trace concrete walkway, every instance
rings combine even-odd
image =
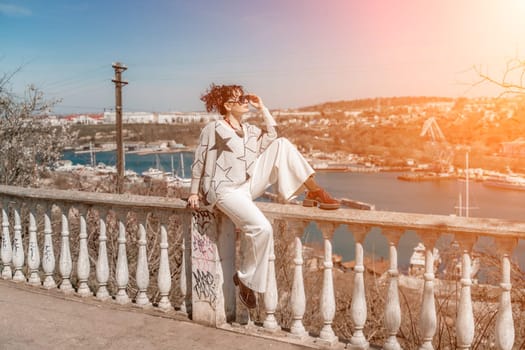
[[[111,302],[99,302],[91,298],[84,299],[73,296],[66,296],[58,291],[47,291],[40,288],[0,280],[0,350],[20,350],[101,349],[105,350],[193,349],[219,350],[224,349],[270,349],[297,350],[305,348],[295,345],[198,325],[187,321],[157,316],[129,306],[121,307]]]

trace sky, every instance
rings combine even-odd
[[[112,0],[0,0],[0,76],[20,69],[10,81],[13,90],[20,95],[28,84],[32,84],[41,89],[49,99],[62,99],[53,111],[57,113],[97,113],[114,108],[115,98],[113,62],[121,62],[129,68],[122,75],[129,84],[123,88],[123,111],[201,111],[205,108],[199,98],[210,84],[241,84],[250,92],[260,95],[269,108],[295,108],[324,102],[365,98],[401,96],[426,96],[469,97],[498,95],[498,89],[487,84],[472,86],[478,79],[471,67],[476,66],[499,79],[509,58],[525,58],[525,0],[221,0]]]

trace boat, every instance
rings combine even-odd
[[[397,179],[404,181],[410,181],[414,182],[425,181],[435,181],[455,179],[458,177],[453,173],[443,173],[427,172],[423,172],[419,173],[415,172],[413,173],[407,173],[397,176]]]
[[[312,166],[315,171],[320,172],[346,172],[349,170],[347,165],[332,164],[324,162],[317,162],[312,165]]]
[[[183,178],[176,175],[168,175],[164,177],[165,182],[166,182],[168,187],[172,187],[185,189],[189,189],[191,185],[191,178]]]
[[[148,170],[141,173],[143,177],[145,182],[149,182],[153,180],[163,180],[167,174],[168,175],[170,174],[165,172],[161,169],[160,160],[159,155],[155,155],[155,167],[152,167],[148,168]]]
[[[512,190],[525,191],[525,178],[519,175],[513,174],[500,174],[496,175],[492,175],[486,178],[482,185],[489,187],[508,190]]]
[[[180,163],[181,177],[175,170],[174,165],[173,154],[171,157],[171,173],[165,176],[165,180],[168,187],[173,187],[185,190],[189,190],[191,186],[191,178],[186,178],[185,175],[184,162],[183,153],[180,153]]]
[[[425,260],[426,248],[422,242],[418,242],[417,246],[413,247],[413,252],[410,258],[409,268],[408,271],[408,275],[412,277],[422,277],[425,273]],[[434,272],[437,272],[438,267],[441,263],[441,260],[438,249],[434,247],[432,250],[432,254],[434,257]]]
[[[106,176],[114,174],[117,174],[117,170],[115,166],[110,166],[105,164],[101,162],[99,162],[95,168],[95,173],[98,175]]]
[[[150,168],[146,171],[142,172],[142,177],[143,175],[144,179],[146,182],[152,180],[160,180],[164,178],[165,174],[165,172],[157,168]]]

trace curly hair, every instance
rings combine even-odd
[[[244,93],[243,87],[240,85],[217,85],[212,83],[206,92],[202,94],[200,98],[205,104],[207,112],[211,112],[214,111],[218,112],[222,115],[226,115],[227,112],[223,104],[232,98],[239,92],[242,96]]]

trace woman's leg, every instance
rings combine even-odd
[[[268,261],[271,247],[273,243],[273,230],[271,224],[255,204],[249,192],[248,182],[240,188],[222,195],[221,195],[216,204],[219,209],[231,219],[236,226],[242,231],[240,252],[241,252],[238,276],[241,282],[249,288],[257,292],[264,293],[266,289],[268,265]]]
[[[338,201],[331,197],[328,193],[318,186],[313,177],[314,171],[294,145],[284,138],[278,138],[270,144],[267,148],[257,159],[254,168],[253,174],[250,180],[251,185],[250,190],[254,199],[262,195],[267,188],[273,184],[278,183],[278,192],[285,200],[289,200],[292,196],[298,193],[304,186],[309,190],[303,203],[304,206],[318,206],[322,209],[338,209],[340,205]]]
[[[261,155],[257,159],[254,168],[252,177],[250,180],[251,185],[250,190],[254,199],[262,195],[267,188],[276,183],[278,184],[278,193],[287,201],[302,188],[304,184],[314,173],[313,169],[290,141],[285,138],[278,138],[271,143]]]

